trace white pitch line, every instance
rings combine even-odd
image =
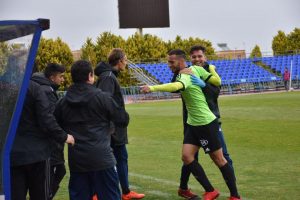
[[[156,178],[151,176],[139,174],[133,173],[132,174],[130,171],[129,176],[137,177],[142,179],[149,180],[161,183],[168,185],[177,186],[177,188],[179,184],[173,181],[166,180],[164,179]]]
[[[147,180],[149,180],[160,183],[172,186],[178,187],[179,183],[172,181],[167,180],[154,177],[146,175],[134,173],[130,172],[129,175],[130,176],[131,176]],[[155,194],[159,196],[161,196],[158,194],[162,194],[170,196],[169,194],[158,191],[155,191]],[[228,193],[223,193],[223,192],[219,195],[224,197],[228,197],[231,195]],[[244,200],[251,200],[251,199],[243,197],[241,198]],[[191,187],[196,188],[200,186],[197,186],[191,185]],[[151,192],[150,190],[149,192]]]
[[[143,190],[143,192],[147,194],[151,194],[157,196],[166,197],[164,198],[171,196],[170,194],[163,192],[159,190]],[[140,186],[132,185],[130,183],[130,188],[134,190],[142,190]]]
[[[170,194],[166,193],[156,190],[150,190],[152,191],[147,191],[144,193],[151,194],[157,196],[165,197],[166,198],[172,196]]]

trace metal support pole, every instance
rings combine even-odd
[[[143,37],[143,28],[137,28],[137,33],[138,31],[139,35]]]

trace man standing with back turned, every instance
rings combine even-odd
[[[111,138],[109,130],[111,120],[118,127],[127,127],[129,121],[129,117],[125,109],[121,107],[107,94],[98,89],[93,85],[94,81],[94,73],[90,62],[82,60],[74,62],[71,68],[71,74],[74,84],[70,86],[65,96],[58,103],[55,111],[55,115],[58,121],[62,126],[66,130],[73,134],[77,142],[75,146],[68,146],[68,158],[70,171],[69,190],[70,200],[90,200],[95,192],[99,200],[120,200],[121,196],[119,186],[118,176],[115,167],[116,161],[110,146]]]

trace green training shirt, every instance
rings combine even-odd
[[[191,80],[191,76],[186,74],[179,74],[176,79],[176,81],[181,82],[184,86],[182,90],[181,91],[182,96],[185,102],[188,113],[188,117],[187,122],[189,125],[196,126],[206,125],[210,123],[215,119],[216,119],[215,115],[211,112],[209,108],[204,95],[201,88],[198,86],[192,84]],[[195,76],[200,77],[202,80],[207,81],[211,76],[212,75],[203,68],[198,66],[191,66],[190,68],[193,72]]]

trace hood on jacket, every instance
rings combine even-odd
[[[116,76],[117,76],[119,72],[116,70],[110,65],[104,62],[100,62],[96,67],[94,71],[94,72],[96,76],[100,76],[103,72],[112,71],[115,75]]]
[[[31,80],[41,85],[46,85],[51,86],[51,83],[49,79],[45,77],[44,73],[38,72],[37,72],[33,74],[31,78]]]
[[[59,87],[60,86],[56,84],[47,78],[45,77],[44,73],[38,72],[37,72],[33,74],[31,78],[31,80],[41,85],[46,85],[52,87],[54,91],[55,90],[56,91]]]
[[[90,100],[92,98],[96,95],[99,90],[94,86],[90,84],[86,83],[76,83],[72,85],[71,85],[66,94],[66,100],[70,105],[79,106],[83,106],[87,104]]]

